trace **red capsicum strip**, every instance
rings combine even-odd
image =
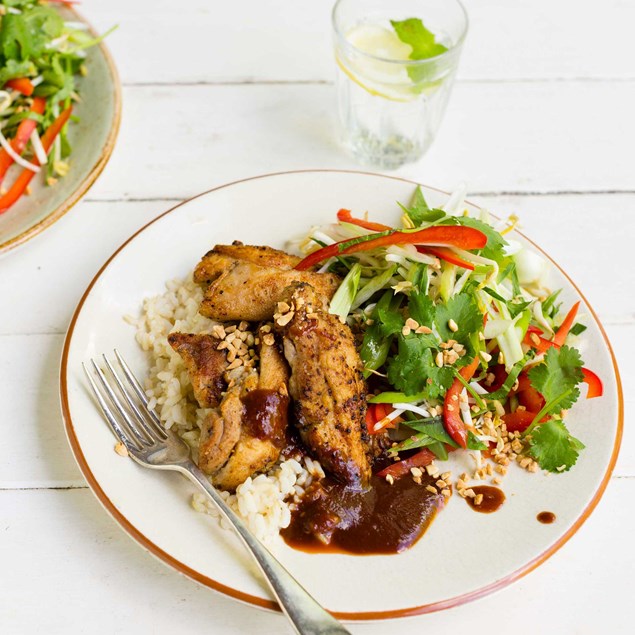
[[[32,119],[23,119],[20,123],[17,129],[16,134],[11,143],[12,148],[17,154],[21,155],[25,148],[30,138],[33,131],[37,127],[37,122]],[[2,148],[0,151],[0,183],[13,162],[13,158]],[[46,104],[46,100],[40,97],[35,97],[31,106],[30,111],[39,115],[43,114]]]
[[[453,246],[465,249],[479,249],[484,247],[488,238],[480,231],[470,227],[458,226],[435,226],[413,232],[407,232],[399,230],[389,230],[386,234],[357,242],[353,239],[341,241],[318,250],[305,258],[294,268],[298,270],[305,270],[331,257],[339,255],[346,255],[392,245],[409,244],[429,244],[439,246]]]
[[[7,87],[17,91],[27,96],[32,96],[34,89],[34,87],[31,81],[27,78],[14,78],[6,82],[5,87]]]
[[[358,218],[353,217],[349,209],[340,209],[337,214],[337,217],[339,221],[353,224],[366,229],[380,232],[392,229],[389,226]]]
[[[471,263],[462,259],[450,249],[445,247],[416,247],[420,253],[429,254],[447,262],[451,263],[470,270],[474,270],[474,265]],[[342,209],[337,212],[338,220],[356,225],[369,230],[381,232],[392,229],[389,226],[353,217],[350,210]]]
[[[389,475],[394,478],[398,478],[406,475],[410,473],[411,468],[416,467],[423,467],[432,463],[436,457],[431,451],[425,448],[419,452],[408,458],[392,464],[377,473],[377,476],[384,478]]]
[[[467,448],[467,429],[460,415],[459,400],[459,395],[463,389],[463,385],[459,379],[455,379],[453,383],[446,393],[443,410],[443,420],[445,429],[451,438],[459,445],[463,448]],[[473,362],[459,370],[461,377],[467,382],[471,379],[479,365],[479,360],[477,356]]]
[[[588,387],[587,395],[587,399],[603,396],[603,385],[601,379],[592,371],[586,368],[582,368],[582,372],[584,376],[584,381]]]
[[[447,262],[470,270],[474,270],[474,264],[464,260],[461,258],[450,249],[446,247],[417,247],[417,250],[421,253],[427,253]]]
[[[22,195],[29,184],[35,173],[25,167],[9,190],[4,195],[0,197],[0,214],[4,212],[12,206]],[[42,136],[41,140],[43,148],[48,153],[55,139],[68,120],[71,114],[72,106],[70,106],[61,113],[49,127]],[[33,162],[37,165],[39,163],[35,157]]]

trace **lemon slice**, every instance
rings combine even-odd
[[[372,95],[395,101],[406,102],[416,98],[417,93],[405,67],[392,62],[409,61],[412,50],[411,46],[403,43],[393,31],[379,25],[363,24],[352,28],[346,35],[346,39],[356,50],[381,59],[376,59],[356,54],[336,54],[337,62],[342,71],[353,81]]]
[[[412,47],[400,40],[395,32],[379,25],[365,24],[361,24],[350,30],[346,35],[347,41],[362,52],[382,58],[397,61],[408,61],[412,52]]]

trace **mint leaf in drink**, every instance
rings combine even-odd
[[[431,58],[440,55],[448,50],[446,46],[437,42],[434,34],[424,26],[423,22],[418,18],[411,18],[401,21],[390,21],[399,39],[412,47],[412,52],[409,59],[415,60],[419,60]]]
[[[410,18],[402,21],[390,21],[399,39],[413,48],[410,56],[410,60],[426,60],[442,54],[449,49],[437,41],[435,35],[425,27],[419,18]],[[440,83],[438,72],[433,69],[411,65],[407,70],[409,77],[415,85],[414,90],[419,93],[425,90],[432,89]]]

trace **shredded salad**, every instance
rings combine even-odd
[[[349,210],[339,210],[336,223],[313,228],[298,246],[305,257],[295,268],[335,272],[344,278],[331,301],[330,312],[349,324],[356,336],[370,391],[366,422],[369,434],[390,434],[389,453],[395,462],[379,474],[396,478],[437,459],[444,460],[454,449],[465,449],[496,458],[513,445],[513,458],[551,472],[565,472],[575,464],[584,444],[570,434],[563,419],[585,389],[587,398],[602,396],[602,381],[584,365],[574,340],[587,328],[576,320],[581,302],[565,308],[559,300],[560,291],[547,289],[548,264],[541,257],[505,236],[516,226],[516,218],[494,225],[486,210],[477,219],[464,212],[464,191],[455,192],[442,208],[430,207],[419,187],[408,205],[400,205],[402,227],[396,228],[354,216]]]
[[[95,39],[87,30],[87,26],[81,22],[65,21],[53,5],[74,4],[63,0],[0,0],[0,214],[6,211],[26,192],[34,175],[43,171],[46,185],[53,185],[68,172],[71,149],[67,135],[68,122],[72,117],[73,103],[79,100],[76,77],[87,74],[85,63],[86,49],[96,44],[108,34]],[[14,163],[19,170],[9,186],[5,184],[5,177]]]

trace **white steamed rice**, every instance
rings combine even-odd
[[[173,331],[189,333],[209,333],[215,322],[197,313],[204,293],[190,276],[185,280],[168,281],[165,294],[145,299],[141,316],[137,318],[127,317],[127,321],[136,326],[136,339],[143,350],[149,352],[150,368],[146,381],[146,392],[150,400],[150,407],[154,408],[164,425],[175,432],[189,444],[196,461],[201,427],[209,410],[200,408],[195,399],[187,371],[180,357],[167,342],[167,335]],[[290,521],[291,504],[298,500],[313,479],[323,477],[324,473],[318,462],[306,457],[300,462],[294,459],[282,460],[267,473],[250,477],[238,487],[235,494],[221,493],[233,510],[244,520],[251,531],[262,541],[271,541]],[[192,505],[195,510],[218,517],[218,512],[203,494],[193,494]]]

